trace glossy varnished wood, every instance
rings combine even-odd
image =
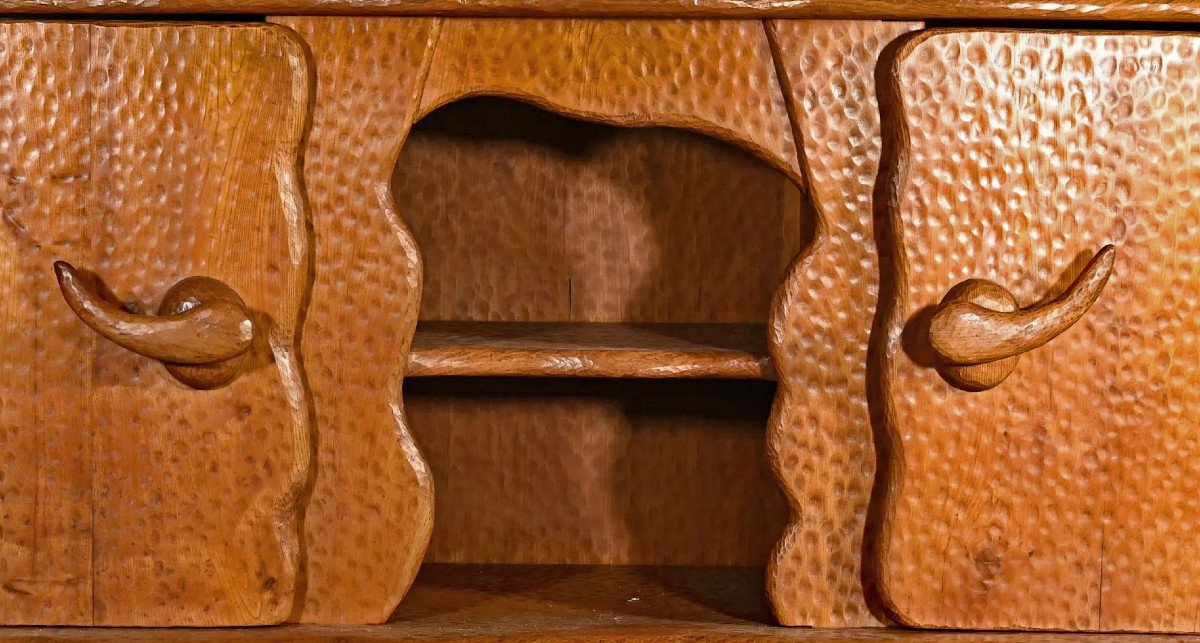
[[[650,17],[922,20],[931,19],[1002,20],[1079,20],[1193,22],[1200,21],[1200,2],[1189,0],[1138,1],[1132,0],[1062,0],[1054,2],[1032,2],[1028,0],[789,0],[692,0],[539,0],[532,2],[517,0],[32,0],[3,0],[0,11],[15,13],[110,13],[117,14],[192,13],[360,15],[543,17]]]
[[[787,510],[766,462],[763,432],[774,395],[774,383],[749,380],[654,380],[507,378],[408,378],[403,396],[417,439],[429,461],[438,492],[435,527],[426,562],[641,565],[763,565],[784,524]]]
[[[0,236],[0,296],[4,310],[0,362],[0,503],[0,622],[124,625],[237,625],[284,621],[301,583],[300,500],[311,466],[311,425],[297,351],[298,327],[309,278],[306,216],[298,168],[310,87],[304,48],[285,30],[268,26],[134,25],[0,23],[0,171],[5,179],[0,198],[5,233]],[[125,310],[155,310],[170,286],[194,274],[219,279],[240,294],[262,334],[248,349],[240,378],[220,390],[202,392],[180,385],[157,362],[104,340],[77,317],[59,291],[52,265],[58,260],[71,261],[104,276],[103,290],[120,299]]]
[[[390,197],[390,179],[408,128],[438,24],[436,20],[376,19],[290,19],[281,21],[296,30],[311,50],[317,83],[311,136],[305,158],[306,187],[312,199],[315,280],[304,330],[305,365],[313,395],[319,434],[315,476],[305,514],[306,589],[292,617],[303,622],[364,623],[385,621],[415,576],[432,528],[433,494],[431,474],[410,434],[400,393],[417,312],[422,274],[419,253]]]
[[[408,365],[408,376],[523,376],[648,378],[687,379],[694,378],[771,379],[773,375],[766,350],[765,327],[752,324],[654,324],[455,322],[422,322],[418,327]]]
[[[286,625],[273,628],[139,630],[118,629],[0,628],[0,641],[78,641],[82,643],[154,642],[159,643],[391,643],[425,641],[649,643],[678,642],[746,643],[754,641],[792,641],[800,643],[1196,643],[1200,637],[1149,635],[1027,634],[971,632],[954,633],[877,628],[851,629],[782,628],[771,623],[769,610],[759,590],[762,580],[761,568],[426,565],[406,599],[387,624],[355,627],[343,626]]]
[[[370,458],[363,435],[396,436],[396,409],[403,408],[432,464],[418,470],[443,477],[432,560],[726,563],[761,564],[782,520],[782,505],[765,467],[761,436],[771,389],[713,395],[690,408],[683,404],[695,390],[670,391],[671,415],[653,412],[655,391],[472,398],[410,383],[400,408],[398,377],[365,385],[375,368],[351,369],[345,355],[360,350],[363,364],[405,365],[417,298],[411,284],[425,280],[428,298],[422,312],[432,319],[642,322],[764,322],[773,284],[802,244],[803,204],[797,195],[798,161],[768,42],[760,23],[518,21],[452,21],[402,33],[398,22],[366,19],[287,19],[312,46],[321,85],[313,144],[308,172],[317,236],[317,281],[306,334],[318,414],[326,413],[321,446],[332,457]],[[407,136],[411,115],[403,112],[405,97],[420,97],[420,115],[479,93],[513,97],[577,118],[635,127],[674,126],[719,139],[724,145],[691,133],[654,129],[604,138],[632,156],[604,151],[591,169],[570,156],[559,165],[526,151],[492,155],[473,167],[463,145],[434,136],[425,141],[426,166],[389,157]],[[401,575],[378,573],[378,558],[361,558],[351,546],[364,532],[386,537],[386,557],[413,570],[421,558],[423,522],[411,520],[382,527],[378,520],[336,526],[337,553],[376,589],[370,598],[364,581],[360,602],[383,619],[385,599],[394,605],[406,586]],[[365,485],[386,487],[393,503],[406,493],[428,511],[428,484],[393,467],[353,466],[359,460],[339,460],[337,484],[319,469],[313,509],[338,497],[351,504]],[[542,291],[539,270],[527,284],[509,276],[532,267],[544,247],[582,262],[577,284]],[[556,191],[536,190],[539,178],[520,175],[527,168],[583,179],[584,197],[566,203],[570,217],[551,216]],[[365,262],[404,278],[404,285],[356,278],[357,304],[348,306],[338,280]],[[367,182],[346,201],[346,171],[376,165],[396,172],[393,193]],[[409,225],[428,263],[423,268],[415,246],[398,247],[384,235],[350,243],[345,236],[368,225],[392,231],[407,243]],[[610,202],[612,220],[628,219],[628,237],[583,215]],[[486,502],[476,485],[504,465],[499,497]],[[648,260],[603,254],[589,239],[629,252],[637,236]],[[701,458],[724,471],[698,482],[686,463]],[[557,225],[564,219],[575,226],[543,238],[521,228],[526,224]],[[611,445],[636,438],[644,447],[630,463]],[[733,262],[723,249],[732,239],[757,249]],[[662,506],[681,516],[697,510],[686,530],[662,516]],[[714,217],[714,227],[682,225],[688,216]],[[721,50],[731,39],[750,43],[750,53]],[[373,116],[327,100],[377,106]],[[482,270],[510,249],[523,249],[491,271]],[[317,159],[336,152],[338,160],[317,173]],[[722,192],[703,178],[717,170],[733,174],[714,183]],[[704,289],[732,293],[731,297],[698,298]],[[760,222],[743,216],[770,203]],[[350,140],[368,122],[373,137]],[[732,501],[717,504],[718,480]],[[386,416],[365,416],[363,408],[389,410]],[[390,151],[363,161],[363,149]],[[656,175],[674,172],[677,182],[657,181]],[[678,241],[664,247],[659,229]],[[642,480],[654,481],[656,493],[646,493]],[[375,396],[349,399],[347,390]],[[497,182],[483,168],[509,178]],[[344,254],[345,264],[326,264]]]
[[[931,627],[1027,629],[1195,631],[1200,610],[1200,551],[1196,540],[1200,471],[1194,452],[1200,440],[1200,348],[1196,346],[1200,253],[1194,192],[1200,174],[1196,163],[1200,124],[1188,98],[1200,92],[1200,39],[1186,35],[997,31],[932,31],[900,48],[885,96],[890,131],[896,135],[884,183],[893,197],[883,221],[887,252],[883,275],[896,289],[885,293],[876,357],[882,359],[886,470],[879,549],[869,563],[884,606],[901,623]],[[1023,307],[1054,301],[1082,274],[1096,286],[1087,265],[1099,247],[1116,245],[1111,276],[1093,304],[1067,331],[1024,355],[1007,379],[985,392],[964,391],[943,379],[929,337],[931,318],[945,294],[965,279],[985,279],[1004,286]],[[966,357],[1005,357],[1004,342],[993,342]]]
[[[876,64],[882,51],[902,35],[920,27],[915,23],[774,21],[767,24],[780,65],[797,136],[802,146],[813,215],[818,219],[813,243],[788,271],[775,296],[768,328],[772,359],[780,385],[767,436],[767,454],[792,509],[792,517],[771,558],[766,582],[776,615],[784,624],[832,627],[876,625],[863,597],[860,566],[866,513],[874,480],[875,458],[867,388],[867,346],[879,291],[871,196],[879,162],[881,142],[876,96]]]

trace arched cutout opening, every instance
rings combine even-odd
[[[496,98],[472,98],[440,108],[413,126],[392,182],[396,208],[418,243],[424,263],[424,287],[418,336],[404,393],[410,424],[436,479],[436,523],[426,563],[625,565],[745,567],[745,594],[761,597],[761,571],[786,522],[787,510],[767,463],[763,438],[775,389],[766,356],[766,328],[773,297],[794,259],[812,244],[816,221],[794,180],[746,151],[697,133],[667,128],[623,128],[574,120],[519,102]],[[750,617],[769,619],[765,606],[756,606]],[[692,372],[667,372],[704,362]]]

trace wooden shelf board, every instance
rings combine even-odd
[[[268,628],[160,629],[89,628],[0,628],[0,640],[47,641],[152,641],[166,643],[268,642],[325,643],[474,640],[479,641],[803,641],[811,643],[1184,643],[1200,643],[1200,637],[1179,636],[1032,633],[926,632],[883,628],[840,630],[788,628],[772,625],[763,592],[763,574],[760,568],[544,566],[496,566],[431,564],[424,567],[410,593],[388,624],[368,626],[332,626],[288,625]]]
[[[452,376],[527,376],[552,377],[771,379],[775,377],[766,348],[765,324],[637,324],[591,323],[421,322],[418,327],[408,365],[409,377]]]

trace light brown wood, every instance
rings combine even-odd
[[[537,564],[688,565],[763,565],[784,525],[787,510],[764,456],[764,432],[774,393],[773,383],[756,381],[503,378],[409,378],[405,385],[405,401],[415,436],[429,462],[439,492],[434,533],[426,562]]]
[[[895,20],[1057,20],[1140,21],[1195,23],[1200,20],[1200,3],[1195,0],[1060,0],[1052,2],[1033,2],[1026,0],[806,0],[566,0],[115,0],[3,0],[0,11],[12,13],[138,14],[175,14],[184,13],[359,15],[538,17],[639,17],[836,19]]]
[[[7,22],[0,25],[0,171],[4,235],[0,235],[0,298],[4,303],[0,365],[0,623],[119,625],[240,625],[282,622],[291,610],[300,573],[299,502],[311,460],[309,401],[299,369],[298,326],[309,273],[305,218],[298,163],[310,87],[303,47],[284,30],[260,25],[111,25]],[[167,288],[189,275],[206,275],[226,283],[243,296],[263,339],[251,345],[241,377],[220,390],[201,392],[180,385],[156,362],[114,345],[83,324],[63,299],[50,266],[61,259],[95,270],[129,310],[154,310]]]
[[[1200,471],[1193,449],[1200,436],[1200,353],[1195,345],[1200,243],[1192,194],[1197,178],[1194,142],[1200,135],[1200,122],[1186,97],[1200,93],[1200,38],[1184,34],[932,30],[898,50],[884,104],[894,141],[883,192],[895,197],[880,224],[887,239],[883,277],[897,288],[884,294],[877,350],[884,387],[886,472],[878,547],[869,565],[884,607],[901,623],[930,627],[1194,632],[1200,611],[1197,524]],[[942,379],[927,334],[929,315],[952,286],[971,277],[1005,285],[1019,303],[1054,299],[1084,271],[1096,248],[1111,243],[1119,247],[1111,278],[1087,314],[1053,341],[1024,355],[1009,379],[987,392],[965,392]]]
[[[82,321],[102,336],[125,349],[164,363],[168,371],[190,387],[207,390],[228,384],[239,372],[252,345],[255,333],[254,324],[243,300],[221,281],[203,277],[190,277],[171,287],[164,296],[157,317],[131,313],[110,302],[92,285],[85,285],[76,269],[67,262],[59,261],[53,265],[60,289],[67,304]]]
[[[880,128],[876,101],[875,71],[881,51],[904,34],[921,27],[911,22],[768,22],[802,152],[814,215],[819,219],[814,240],[787,273],[774,302],[768,329],[772,360],[779,377],[779,390],[768,430],[767,454],[791,507],[792,517],[772,556],[767,573],[767,588],[776,616],[784,624],[830,627],[877,625],[863,598],[861,562],[865,521],[874,479],[875,457],[867,383],[867,346],[878,295],[878,254],[874,242],[872,194],[880,156]]]
[[[644,392],[578,394],[516,399],[511,413],[487,408],[493,398],[447,400],[408,389],[402,408],[397,395],[400,373],[368,382],[378,369],[349,369],[356,353],[364,364],[406,365],[422,265],[399,217],[409,224],[428,263],[426,283],[459,279],[465,289],[441,298],[430,287],[427,301],[432,319],[514,319],[502,307],[486,317],[482,311],[516,302],[525,319],[733,323],[765,320],[771,288],[802,242],[802,205],[794,185],[798,165],[769,50],[760,23],[619,23],[457,21],[438,32],[436,23],[371,20],[286,19],[311,44],[318,72],[318,105],[308,172],[317,236],[317,280],[306,328],[306,353],[322,434],[316,489],[308,514],[310,529],[326,530],[308,551],[326,551],[325,574],[352,568],[359,611],[333,610],[304,620],[384,618],[404,591],[406,574],[383,573],[379,559],[415,572],[423,545],[417,511],[430,511],[429,471],[440,478],[439,526],[429,559],[638,562],[762,562],[782,520],[781,502],[764,464],[761,432],[770,398],[769,384],[709,398],[694,413],[681,404],[696,391],[671,392],[672,415],[654,418]],[[657,303],[617,273],[606,286],[601,267],[624,265],[605,256],[579,255],[595,288],[578,285],[579,316],[556,318],[560,299],[533,286],[511,301],[503,280],[521,261],[474,280],[493,248],[541,247],[517,227],[546,211],[510,212],[510,204],[547,194],[533,183],[509,194],[458,161],[455,145],[433,151],[434,164],[426,168],[391,156],[408,135],[407,99],[421,97],[423,113],[443,103],[483,92],[543,100],[554,109],[589,119],[639,126],[674,125],[708,133],[755,152],[761,160],[694,134],[648,129],[633,134],[655,142],[628,167],[626,155],[600,153],[597,178],[618,168],[614,220],[623,209],[633,225],[653,214],[666,231],[688,217],[713,217],[714,229],[678,243],[678,273],[653,277],[676,298]],[[395,440],[397,418],[416,433],[432,464],[412,467],[376,466],[372,435]],[[501,493],[497,502],[481,504],[479,456],[502,465],[521,494]],[[367,487],[391,494],[376,507],[412,507],[389,524],[374,517],[348,525],[345,512],[362,502]],[[726,268],[709,263],[743,229],[763,251]],[[639,174],[642,166],[696,178],[646,202],[636,192],[662,182]],[[433,226],[422,217],[455,199],[488,217]],[[715,51],[730,38],[748,38],[754,52],[692,65],[686,51]],[[361,167],[396,169],[395,212],[386,187],[351,171]],[[579,441],[596,446],[594,459],[582,464],[563,457],[562,440]],[[705,288],[735,294],[729,301],[686,292],[688,270],[709,280]],[[601,224],[578,216],[575,231],[557,240],[604,239]],[[627,462],[610,445],[636,437],[644,440],[646,457]],[[503,440],[480,455],[459,445],[491,433]],[[710,78],[717,78],[727,100],[691,108],[692,101],[708,100]],[[716,476],[685,465],[702,457],[730,474]],[[442,265],[445,249],[458,247],[475,260]],[[430,86],[421,91],[423,48],[431,45]],[[693,519],[687,529],[661,514],[664,504]],[[581,522],[573,495],[593,506],[597,518]],[[310,610],[316,610],[315,588],[338,586],[312,576],[309,585]],[[402,284],[350,276],[386,272],[405,279]],[[761,203],[771,203],[761,222],[740,215]],[[502,531],[515,534],[542,523],[524,542],[495,536]],[[659,60],[668,63],[648,76],[628,70]],[[354,279],[357,305],[348,307],[342,283]],[[654,262],[674,259],[653,238]],[[597,83],[615,72],[611,92],[597,91]],[[539,427],[544,436],[522,438],[521,426]],[[739,170],[711,186],[706,181],[731,167]],[[551,72],[532,76],[524,70],[530,61]],[[654,481],[662,494],[640,492],[644,480]],[[481,38],[497,51],[483,62]],[[534,157],[526,152],[508,160],[518,166]],[[535,62],[527,53],[534,42],[541,51]],[[613,459],[615,469],[605,469],[596,458]],[[614,500],[624,513],[607,512]],[[491,296],[471,297],[469,287]]]
[[[769,609],[761,595],[762,572],[760,568],[577,566],[492,566],[426,564],[411,591],[388,624],[361,627],[290,625],[268,628],[138,630],[103,628],[0,628],[0,641],[43,641],[191,643],[394,643],[416,641],[606,642],[617,643],[794,641],[804,643],[1149,643],[1196,643],[1200,637],[1152,635],[1093,635],[1074,633],[1039,633],[937,632],[884,628],[842,629],[783,628],[770,623]]]
[[[418,327],[408,365],[408,377],[437,376],[508,376],[680,378],[769,379],[773,376],[766,351],[765,328],[755,324],[665,324],[422,322]]]
[[[812,219],[794,182],[746,152],[696,133],[664,128],[627,129],[569,119],[523,103],[495,98],[474,98],[439,109],[417,124],[397,163],[392,195],[419,244],[426,269],[421,302],[422,321],[458,321],[765,324],[774,292],[788,266],[811,235]]]
[[[1068,330],[1081,319],[1100,296],[1112,273],[1116,254],[1116,246],[1108,245],[1095,255],[1071,285],[1051,300],[1015,311],[993,310],[957,297],[954,288],[935,310],[930,321],[929,342],[934,351],[950,364],[972,365],[1001,360],[1020,355],[1040,347]]]
[[[764,323],[780,276],[803,246],[811,225],[796,186],[796,154],[768,43],[760,23],[447,20],[421,101],[430,114],[416,126],[397,165],[393,194],[426,260],[422,320],[643,323]],[[762,439],[770,387],[537,382],[431,383],[408,381],[405,404],[438,486],[437,522],[427,561],[522,563],[762,564],[782,522],[782,505],[766,468]],[[478,94],[516,98],[523,103],[479,98],[448,104]],[[722,43],[749,42],[734,55]],[[686,462],[712,462],[700,470]]]
[[[297,31],[310,48],[317,82],[311,135],[305,157],[305,185],[311,196],[315,277],[304,329],[305,368],[312,391],[319,435],[315,474],[304,517],[306,584],[292,618],[305,622],[368,623],[386,620],[415,577],[433,525],[433,478],[409,431],[400,389],[417,316],[422,276],[419,253],[390,197],[391,176],[408,129],[437,25],[437,20],[292,18],[280,21]]]
[[[455,100],[481,95],[498,95],[523,101],[576,118],[625,127],[671,127],[695,131],[745,149],[800,184],[799,160],[767,38],[759,21],[485,20],[445,20],[421,96],[418,118]],[[736,52],[724,46],[731,41],[741,43]]]

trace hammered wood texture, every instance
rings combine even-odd
[[[427,263],[421,319],[462,322],[765,323],[774,289],[812,231],[797,186],[796,153],[770,50],[761,23],[446,20],[421,101],[429,116],[416,126],[397,166],[394,194]],[[762,455],[768,387],[579,383],[506,382],[425,384],[410,380],[405,393],[419,442],[427,450],[438,488],[437,521],[427,560],[451,562],[762,565],[783,523],[783,505]],[[481,93],[515,100],[475,99],[439,107]]]
[[[803,150],[813,206],[820,220],[813,244],[790,271],[777,296],[768,330],[780,387],[768,434],[769,458],[792,508],[793,518],[772,557],[767,576],[767,589],[780,622],[790,625],[849,627],[877,624],[863,598],[860,566],[865,520],[874,480],[875,456],[866,385],[867,347],[878,294],[878,272],[873,227],[872,193],[878,168],[881,140],[876,99],[875,72],[881,51],[898,37],[921,26],[913,23],[779,21],[767,24],[775,43]]]
[[[307,591],[295,617],[304,622],[357,623],[385,621],[413,580],[428,542],[433,518],[433,480],[408,430],[401,393],[402,380],[417,316],[422,270],[420,256],[390,197],[390,177],[408,130],[427,55],[436,32],[437,20],[288,18],[278,20],[296,30],[310,47],[316,69],[317,89],[311,137],[306,155],[305,178],[312,202],[315,254],[315,281],[305,323],[304,348],[319,430],[316,475],[304,527],[307,561]]]
[[[285,30],[261,26],[110,26],[52,23],[0,23],[0,259],[0,298],[5,304],[0,371],[0,621],[10,624],[237,625],[282,622],[292,608],[299,566],[298,502],[311,466],[309,405],[296,356],[297,325],[308,284],[308,245],[298,163],[310,84],[303,49]],[[109,344],[76,318],[58,291],[51,265],[62,258],[93,272],[127,309],[153,311],[168,287],[193,274],[214,277],[234,288],[253,311],[258,341],[240,378],[222,389],[202,392],[179,385],[159,364]]]
[[[356,15],[377,14],[425,16],[568,17],[655,17],[724,18],[862,19],[922,20],[927,19],[971,20],[1088,20],[1183,22],[1200,22],[1200,0],[1057,0],[1049,3],[1026,0],[693,0],[459,0],[0,0],[0,12],[13,13],[134,14],[138,13],[169,14],[195,13]]]
[[[1195,535],[1200,525],[1200,461],[1196,457],[1200,412],[1196,294],[1200,289],[1200,229],[1195,225],[1200,168],[1200,123],[1193,109],[1200,89],[1200,39],[1187,35],[937,31],[908,43],[897,55],[884,130],[896,132],[895,188],[888,233],[895,238],[893,260],[883,272],[897,290],[883,298],[891,312],[882,335],[890,466],[883,528],[875,571],[885,606],[902,623],[934,627],[1193,631],[1200,616],[1200,556]],[[922,329],[924,315],[955,283],[977,276],[1009,288],[1023,307],[1061,292],[1102,244],[1117,244],[1116,268],[1098,302],[1073,329],[1023,357],[1010,379],[988,392],[970,393],[951,387],[932,367]]]
[[[395,175],[394,198],[419,245],[426,268],[420,315],[423,321],[718,323],[764,323],[782,275],[811,235],[811,223],[796,183],[750,154],[696,133],[656,127],[629,129],[571,120],[516,101],[476,98],[444,107],[418,122],[405,146]]]

